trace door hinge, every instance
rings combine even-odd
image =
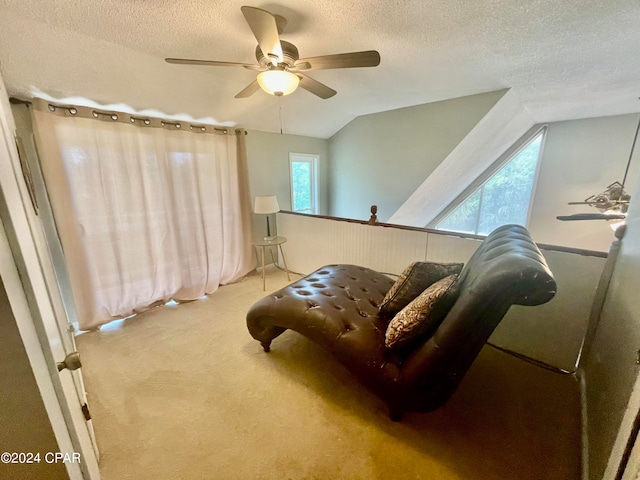
[[[86,403],[82,405],[81,409],[85,419],[87,421],[91,420],[91,417],[88,406]]]

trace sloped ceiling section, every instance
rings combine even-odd
[[[253,63],[256,43],[239,9],[247,0],[143,0],[0,0],[0,67],[10,93],[24,98],[39,93],[58,99],[77,98],[106,107],[114,105],[140,112],[152,110],[171,117],[273,132],[280,131],[280,108],[284,132],[328,139],[356,116],[511,87],[538,122],[626,113],[640,110],[637,103],[640,68],[639,3],[634,0],[524,0],[418,0],[373,2],[361,0],[289,0],[254,4],[288,19],[282,38],[295,44],[303,57],[371,49],[379,50],[382,59],[380,67],[313,72],[313,77],[339,91],[336,96],[324,101],[301,89],[281,100],[260,91],[247,99],[233,99],[234,95],[255,78],[255,73],[241,68],[183,66],[164,63],[167,56]]]
[[[517,95],[512,91],[508,91],[446,158],[391,217],[388,223],[421,227],[425,227],[453,201],[481,174],[502,155],[508,146],[512,145],[536,124],[532,116],[524,107]]]

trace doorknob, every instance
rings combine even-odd
[[[65,358],[62,362],[57,362],[57,367],[58,371],[62,371],[64,369],[75,370],[81,367],[80,356],[78,352],[70,352]]]

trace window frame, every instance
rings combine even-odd
[[[318,215],[318,171],[319,155],[317,154],[301,153],[289,152],[289,183],[291,212],[314,215]],[[310,166],[310,199],[311,207],[310,211],[294,210],[294,190],[293,167],[293,162],[308,163]]]
[[[484,185],[503,167],[507,164],[534,140],[538,135],[542,135],[533,181],[525,223],[525,228],[529,226],[534,199],[536,194],[537,186],[548,129],[548,124],[538,124],[531,128],[514,143],[472,182],[427,225],[427,228],[443,231],[449,231],[438,228],[437,225],[460,205],[473,195],[477,191],[481,190]],[[476,236],[482,234],[472,233]]]

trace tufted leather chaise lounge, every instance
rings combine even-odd
[[[378,306],[394,282],[386,275],[364,267],[352,265],[328,265],[258,301],[247,313],[247,325],[250,333],[268,353],[272,340],[288,329],[295,330],[321,346],[332,354],[372,391],[382,398],[389,408],[392,419],[399,420],[405,411],[429,411],[438,408],[452,395],[465,373],[512,304],[533,306],[547,302],[555,295],[556,284],[543,256],[523,226],[507,225],[494,230],[481,244],[459,275],[459,294],[453,306],[434,333],[409,351],[397,352],[385,348],[385,332],[389,319],[378,315]]]

